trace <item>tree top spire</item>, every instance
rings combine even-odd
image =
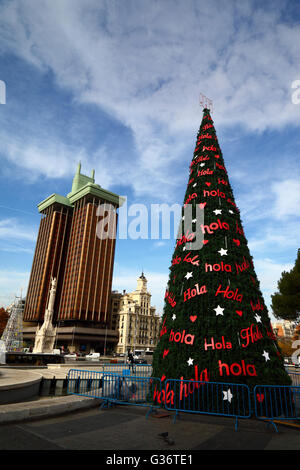
[[[213,104],[212,100],[205,96],[204,94],[200,93],[199,102],[203,109],[203,112],[208,111],[214,112],[213,111]]]

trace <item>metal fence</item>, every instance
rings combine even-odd
[[[103,403],[101,407],[109,406],[112,404],[131,404],[139,406],[148,407],[147,418],[154,409],[160,406],[153,404],[153,398],[154,390],[161,392],[162,385],[160,379],[151,377],[132,376],[128,370],[127,370],[123,371],[123,375],[119,375],[115,373],[105,373],[103,377],[103,386],[102,395]]]
[[[132,404],[149,407],[150,409],[147,415],[156,407],[153,403],[152,396],[155,390],[161,391],[162,386],[160,379],[145,376],[146,371],[145,368],[139,368],[134,371],[138,372],[142,375],[136,375],[132,369],[127,367],[120,372],[108,372],[73,369],[69,370],[67,378],[67,394],[72,394],[102,399],[101,407],[109,406],[116,403],[123,404]]]
[[[70,369],[67,376],[67,394],[73,394],[91,397],[94,398],[102,398],[103,372],[99,371],[94,371],[75,369]]]
[[[135,368],[123,367],[116,368],[112,367],[106,367],[108,365],[104,365],[100,371],[96,371],[77,369],[70,369],[67,376],[68,385],[67,390],[67,394],[77,394],[91,396],[98,399],[102,393],[103,379],[104,375],[109,374],[119,375],[121,376],[124,374],[132,376],[148,378],[151,374],[151,369],[148,367],[142,367],[145,365],[139,365]],[[112,366],[109,363],[108,366]]]
[[[255,403],[255,414],[257,418],[268,422],[273,425],[276,431],[278,432],[274,419],[281,421],[295,421],[300,419],[300,386],[288,386],[284,385],[280,386],[262,385],[255,386],[253,391]]]
[[[249,418],[251,415],[250,391],[248,386],[243,384],[208,382],[174,379],[167,379],[165,385],[165,408],[176,412],[174,422],[180,412],[186,412],[191,413],[216,415],[236,418],[235,425],[236,431],[238,424],[238,418]]]
[[[102,380],[105,373],[113,373],[121,375],[127,371],[132,375],[139,377],[151,377],[152,371],[152,366],[147,364],[136,364],[132,366],[125,364],[101,364],[96,368],[99,370],[75,369],[70,369],[67,376],[68,383],[67,392],[69,394],[73,393],[80,394],[86,394],[91,395],[91,391],[96,391],[100,388],[102,388]]]
[[[122,375],[123,370],[130,370],[132,374],[142,377],[150,377],[152,373],[152,365],[150,364],[132,364],[112,363],[108,363],[104,364],[100,364],[103,373],[111,372],[118,373]]]
[[[287,386],[259,385],[255,386],[252,393],[247,385],[243,384],[214,382],[205,382],[190,380],[168,379],[162,384],[161,379],[151,377],[151,366],[136,365],[135,371],[127,366],[116,368],[117,364],[107,364],[112,371],[107,371],[104,366],[101,371],[70,369],[67,378],[67,393],[85,396],[92,398],[98,398],[102,400],[101,407],[110,406],[114,404],[124,404],[148,407],[147,417],[156,408],[163,407],[170,411],[175,411],[174,422],[180,412],[215,415],[235,418],[235,430],[237,430],[239,418],[250,418],[253,414],[259,419],[266,421],[277,429],[274,420],[284,420],[295,421],[300,419],[300,386],[296,385]],[[293,372],[295,381],[299,379],[299,374]]]

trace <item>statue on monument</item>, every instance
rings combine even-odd
[[[52,322],[54,311],[54,304],[56,291],[56,287],[57,283],[56,278],[51,278],[51,286],[49,296],[48,306],[45,312],[43,325],[37,330],[35,338],[35,343],[33,353],[51,353],[53,352],[56,334],[56,328],[54,328]]]

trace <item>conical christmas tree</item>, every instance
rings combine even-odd
[[[284,368],[283,359],[272,330],[271,324],[255,272],[252,259],[244,233],[239,212],[235,202],[213,123],[209,110],[205,108],[203,118],[198,134],[196,146],[190,168],[190,174],[183,207],[183,219],[186,219],[184,209],[189,203],[192,207],[192,226],[189,231],[182,220],[182,234],[177,240],[171,264],[159,342],[153,357],[153,377],[174,379],[247,384],[252,388],[257,384],[272,384],[289,385],[291,381]],[[202,221],[196,220],[200,210],[203,217]]]

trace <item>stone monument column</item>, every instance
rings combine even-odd
[[[53,353],[54,346],[56,334],[56,328],[54,328],[52,322],[54,311],[54,304],[56,291],[56,287],[57,283],[56,278],[51,278],[51,285],[49,297],[48,306],[45,312],[43,324],[41,328],[37,330],[35,338],[35,343],[33,353]]]

